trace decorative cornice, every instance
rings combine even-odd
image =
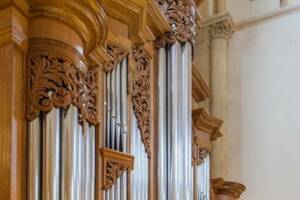
[[[132,96],[133,110],[137,119],[137,123],[140,130],[142,141],[145,146],[145,150],[149,157],[151,156],[150,141],[151,128],[150,127],[150,82],[150,57],[147,53],[143,47],[133,48],[132,56],[132,60],[135,65],[135,71],[133,77],[133,87]]]
[[[215,178],[217,179],[212,179],[212,184],[213,190],[216,195],[227,195],[236,199],[240,198],[241,194],[246,190],[246,188],[243,184],[235,182],[230,182],[226,181],[222,178]]]
[[[165,33],[161,38],[157,40],[157,44],[156,45],[158,49],[163,46],[167,43],[175,43],[176,41],[183,42],[183,43],[188,41],[194,44],[195,28],[195,23],[196,11],[194,1],[188,0],[190,1],[184,0],[156,0],[157,5],[159,6],[161,10],[164,14],[172,29],[172,31]]]
[[[210,139],[212,140],[216,140],[217,138],[222,136],[220,129],[223,122],[222,120],[218,119],[213,116],[208,114],[203,108],[198,109],[194,110],[193,110],[192,114],[195,127],[196,128],[210,135]]]
[[[102,44],[103,44],[107,35],[107,18],[104,10],[100,4],[97,0],[84,1],[80,0],[42,0],[44,1],[36,0],[31,0],[29,14],[30,18],[45,17],[50,18],[61,21],[66,24],[70,26],[81,38],[84,44],[84,50],[85,56],[91,52]]]
[[[199,71],[196,67],[197,66],[193,65],[192,70],[192,95],[195,101],[198,102],[204,101],[208,98],[211,97],[212,94],[207,84],[206,84]]]
[[[233,21],[231,17],[228,13],[220,13],[222,14],[218,14],[212,17],[207,19],[202,23],[201,24],[200,28],[208,27],[209,28],[210,38],[211,40],[217,38],[219,38],[230,39],[234,31],[234,25]]]
[[[51,111],[53,107],[67,109],[72,104],[77,107],[80,114],[79,118],[80,122],[86,121],[94,125],[98,124],[98,109],[97,105],[98,75],[97,71],[87,69],[87,64],[85,58],[75,49],[67,44],[55,40],[35,38],[36,39],[30,39],[29,44],[30,44],[28,57],[29,83],[29,102],[27,116],[28,120],[32,120],[38,116],[40,112],[47,112]]]
[[[102,148],[100,151],[102,160],[103,160],[103,189],[105,190],[109,190],[114,184],[117,180],[124,172],[129,170],[133,170],[134,162],[134,157],[131,155],[123,153],[109,149]]]

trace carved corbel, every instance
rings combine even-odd
[[[193,166],[196,166],[201,165],[204,160],[209,154],[211,151],[211,144],[208,142],[204,142],[206,141],[200,138],[195,132],[194,130],[193,132],[192,150],[192,162]]]
[[[33,120],[38,116],[40,112],[47,112],[51,111],[53,107],[67,109],[72,104],[78,108],[80,122],[86,121],[94,125],[98,123],[97,91],[98,89],[98,74],[96,70],[89,70],[85,58],[75,49],[67,44],[55,40],[35,38],[29,41],[30,45],[28,57],[29,91],[28,98],[29,96],[27,115],[28,120]]]
[[[167,43],[171,43],[172,44],[178,41],[183,43],[188,41],[194,44],[195,28],[195,21],[197,9],[194,1],[190,0],[156,0],[157,5],[159,6],[161,11],[164,15],[168,22],[172,30],[169,32],[167,32],[159,39],[157,41],[156,47],[159,48],[163,46]]]
[[[150,59],[150,55],[146,52],[145,48],[141,46],[142,47],[134,48],[130,60],[132,66],[134,66],[134,71],[132,79],[132,98],[133,110],[135,115],[137,119],[138,128],[140,129],[141,137],[145,147],[145,150],[149,158],[151,156],[150,139],[151,130],[150,121],[150,105],[151,107],[150,101],[151,97],[150,92],[150,64],[151,66]]]
[[[216,200],[218,200],[218,195],[223,195],[231,197],[230,199],[239,199],[241,195],[246,189],[246,187],[242,184],[241,183],[225,181],[223,178],[217,178],[211,180],[212,186],[213,191],[216,196]]]
[[[194,110],[193,110],[192,114],[193,116],[193,120],[195,128],[203,132],[208,134],[210,136],[210,140],[216,140],[217,138],[222,136],[220,129],[223,122],[222,120],[218,119],[213,116],[208,114],[203,108],[198,109]]]
[[[105,190],[109,190],[114,184],[117,180],[124,172],[133,170],[134,162],[134,158],[132,155],[123,153],[118,151],[116,151],[109,149],[102,148],[100,151],[101,153],[101,157],[103,161],[103,189]]]
[[[112,33],[109,32],[106,45],[105,46],[106,51],[109,55],[110,57],[110,61],[105,63],[105,67],[104,68],[106,72],[109,72],[113,70],[117,64],[118,64],[129,54],[131,47],[131,41],[123,37],[117,36]]]
[[[208,19],[201,24],[201,28],[209,27],[208,28],[211,40],[212,40],[216,38],[223,38],[227,40],[230,39],[234,31],[234,24],[231,17],[228,13],[224,13],[226,14],[220,14]]]

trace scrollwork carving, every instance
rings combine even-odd
[[[161,38],[157,40],[156,46],[159,48],[163,46],[167,43],[174,43],[177,41],[181,42],[185,42],[189,41],[194,43],[195,29],[195,6],[185,0],[155,0],[160,9],[164,14],[170,25],[173,30],[164,34]]]
[[[96,70],[86,70],[79,65],[74,56],[74,60],[70,59],[72,53],[68,56],[60,54],[49,49],[47,49],[47,45],[51,44],[59,48],[64,48],[66,44],[62,44],[52,40],[37,40],[38,45],[35,46],[33,41],[33,46],[38,48],[29,52],[28,60],[29,78],[29,103],[27,116],[28,120],[32,120],[38,116],[39,112],[47,112],[51,111],[53,107],[66,109],[72,104],[78,108],[79,114],[79,119],[81,122],[86,121],[94,125],[98,124],[97,95],[97,88],[98,76]],[[41,44],[44,44],[44,48],[40,50]]]
[[[109,62],[105,64],[105,71],[108,72],[112,71],[116,65],[122,61],[128,54],[128,52],[121,48],[116,46],[116,45],[111,44],[107,44],[106,49],[107,53],[112,57],[112,60]]]
[[[103,163],[103,188],[104,190],[108,190],[114,185],[117,180],[124,172],[129,171],[133,169],[133,163],[134,159],[131,155],[123,153],[109,149],[102,148],[101,151]]]
[[[150,58],[143,48],[134,48],[132,55],[133,59],[136,64],[136,70],[134,75],[133,86],[132,97],[133,109],[135,114],[142,138],[142,142],[143,142],[145,146],[145,150],[149,157],[151,156],[150,141],[150,136],[151,132],[150,127]]]

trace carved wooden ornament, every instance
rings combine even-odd
[[[222,136],[222,134],[220,130],[221,126],[223,123],[223,121],[214,117],[215,116],[209,115],[203,108],[199,108],[201,109],[193,110],[192,114],[193,116],[193,120],[195,127],[196,128],[210,135],[210,139],[212,140],[216,140],[217,138]]]
[[[101,151],[101,156],[103,160],[103,169],[104,167],[103,174],[103,189],[105,190],[109,190],[123,173],[129,170],[133,170],[134,162],[134,157],[131,155],[109,149],[102,148]]]
[[[234,198],[235,199],[239,199],[241,195],[246,189],[246,188],[243,184],[235,182],[226,181],[222,178],[215,178],[217,179],[212,179],[212,187],[215,194],[216,195],[227,195]]]
[[[181,0],[156,0],[157,5],[159,6],[162,13],[163,13],[172,29],[172,31],[165,33],[157,42],[156,46],[159,48],[163,46],[167,43],[173,44],[177,41],[181,42],[185,42],[189,41],[194,44],[195,28],[195,5],[188,3],[193,1]]]
[[[112,71],[116,66],[119,63],[128,55],[128,52],[125,50],[113,44],[107,44],[106,46],[106,50],[107,52],[111,57],[112,58],[111,61],[105,64],[105,71],[108,72]]]
[[[98,122],[97,93],[98,72],[94,70],[88,70],[84,58],[74,49],[68,45],[54,40],[44,39],[35,39],[30,41],[31,48],[29,51],[28,61],[29,77],[29,103],[27,116],[28,120],[34,120],[39,114],[39,112],[47,112],[51,111],[53,107],[66,109],[72,104],[78,108],[80,122],[87,121],[95,126]]]
[[[142,141],[145,147],[145,150],[149,157],[151,156],[150,143],[150,136],[151,132],[150,127],[150,58],[149,56],[142,47],[133,49],[132,58],[136,65],[136,69],[133,80],[133,85],[132,98],[133,108],[135,115],[137,119],[138,127],[140,130]]]
[[[202,164],[204,160],[209,154],[211,151],[211,145],[203,142],[196,136],[194,134],[192,144],[192,162],[193,166],[198,166]]]

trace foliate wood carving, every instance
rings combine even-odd
[[[135,64],[136,68],[133,77],[133,85],[132,96],[133,110],[137,119],[138,127],[140,130],[142,141],[144,144],[146,152],[149,158],[151,156],[150,141],[150,136],[151,132],[150,127],[150,57],[142,47],[134,48],[132,55],[132,58]]]
[[[185,42],[189,41],[194,43],[195,31],[195,5],[193,5],[193,1],[181,0],[156,0],[157,5],[160,7],[162,13],[163,13],[172,29],[172,31],[165,33],[157,42],[156,46],[159,48],[163,46],[167,43],[174,43],[177,41],[181,42]]]
[[[107,52],[111,57],[112,58],[111,61],[105,64],[105,71],[108,72],[112,71],[118,63],[119,63],[127,56],[129,52],[115,45],[111,44],[107,44],[106,46],[106,50]]]
[[[29,103],[27,116],[28,120],[32,120],[38,116],[40,112],[47,112],[51,111],[53,107],[66,109],[72,104],[77,107],[80,114],[79,120],[82,122],[87,121],[95,126],[98,122],[97,93],[98,73],[94,70],[87,70],[85,61],[81,55],[74,49],[66,44],[54,40],[44,39],[35,39],[30,41],[30,47],[28,59],[29,79]]]
[[[123,153],[109,149],[103,149],[105,148],[101,149],[101,156],[103,160],[103,189],[105,190],[109,190],[123,173],[127,171],[133,170],[133,167],[134,157],[131,155]]]
[[[223,123],[223,121],[214,117],[215,116],[210,115],[202,108],[194,110],[193,110],[192,114],[193,116],[193,120],[195,127],[196,128],[210,135],[210,139],[212,140],[216,140],[217,138],[222,136],[222,134],[220,130],[221,126]]]
[[[221,38],[230,39],[233,33],[233,26],[230,20],[231,19],[226,18],[222,20],[215,23],[211,24],[209,28],[210,38],[212,39],[217,38]]]
[[[211,184],[212,182],[212,187],[215,195],[226,195],[234,198],[235,199],[239,199],[241,195],[246,189],[246,187],[242,184],[241,183],[225,181],[223,178],[215,178],[217,179],[212,179]]]

